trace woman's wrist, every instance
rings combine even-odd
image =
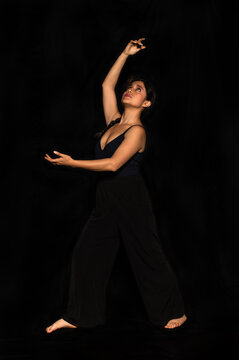
[[[127,54],[125,51],[125,49],[122,53],[122,54],[127,57],[131,54]]]
[[[68,166],[73,167],[77,167],[77,160],[73,159],[71,159]]]

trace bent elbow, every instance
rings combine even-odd
[[[111,163],[111,170],[112,172],[116,172],[117,171],[119,167],[117,165],[113,160]]]

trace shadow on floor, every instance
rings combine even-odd
[[[44,324],[35,335],[29,335],[23,339],[6,339],[1,341],[1,359],[12,359],[47,360],[53,359],[64,360],[79,359],[94,360],[98,359],[125,360],[143,359],[148,360],[156,359],[165,360],[175,359],[176,360],[212,360],[220,358],[233,360],[239,359],[239,353],[237,347],[239,336],[239,332],[226,330],[201,330],[194,324],[189,321],[180,328],[172,330],[168,330],[150,325],[149,323],[132,320],[127,320],[112,319],[109,323],[89,329],[61,329],[49,334],[45,333],[45,327],[49,324]]]

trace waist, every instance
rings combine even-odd
[[[142,177],[140,169],[133,168],[129,168],[125,169],[121,168],[115,172],[102,172],[98,173],[98,178],[101,179],[112,179],[128,177],[135,176]]]
[[[103,172],[98,174],[97,182],[98,184],[103,183],[115,183],[113,184],[119,183],[123,183],[138,180],[142,182],[144,182],[142,175],[140,172],[132,174],[122,174],[111,172]]]

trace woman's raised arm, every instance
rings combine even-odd
[[[115,87],[117,83],[120,73],[129,55],[133,55],[145,47],[141,42],[146,38],[141,38],[138,40],[131,40],[117,59],[111,68],[107,75],[102,84],[103,100],[103,106],[105,118],[107,126],[113,120],[121,116],[118,109],[117,100],[115,92]]]

